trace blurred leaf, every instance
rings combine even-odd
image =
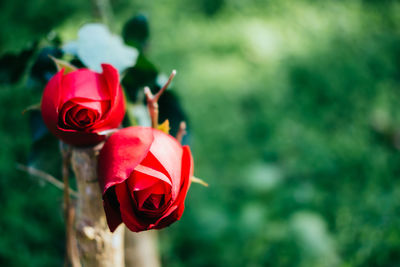
[[[326,222],[324,220],[319,214],[308,211],[298,211],[290,218],[290,226],[294,236],[301,245],[302,251],[305,257],[309,257],[314,264],[312,265],[321,266],[323,262],[325,266],[336,266],[338,263],[338,257],[336,253],[334,241],[329,232],[326,226]]]
[[[97,23],[93,23],[82,26],[78,33],[78,40],[67,44],[63,47],[64,53],[75,55],[89,68],[100,73],[102,71],[101,64],[106,63],[113,65],[120,72],[121,72],[130,67],[135,65],[139,53],[136,49],[125,45],[121,37],[111,33],[105,25]]]
[[[29,121],[31,132],[32,140],[32,144],[28,160],[28,165],[52,174],[59,178],[59,171],[61,164],[61,157],[59,151],[59,143],[58,139],[53,136],[48,130],[42,118],[40,110],[31,110],[29,113]]]
[[[169,124],[169,120],[167,118],[162,124],[158,125],[157,129],[162,131],[167,134],[169,134],[170,128]]]
[[[247,178],[245,182],[247,187],[255,192],[263,193],[264,194],[273,190],[277,188],[283,181],[283,175],[282,170],[278,165],[270,163],[260,162],[252,162],[249,166],[243,168],[243,173]]]
[[[61,177],[60,172],[62,160],[59,151],[59,140],[49,133],[48,133],[41,137],[43,138],[33,142],[29,155],[28,160],[28,165],[34,167],[43,171],[51,174],[56,177]]]
[[[70,63],[74,66],[75,66],[79,69],[80,68],[87,68],[87,66],[85,66],[79,58],[75,56],[71,61],[70,59]]]
[[[43,121],[40,109],[38,110],[34,109],[36,110],[30,110],[29,115],[29,122],[33,141],[35,142],[41,139],[47,134],[49,134],[49,132],[46,126]]]
[[[142,126],[151,127],[151,122],[149,113],[146,105],[142,104],[134,104],[127,101],[127,106],[126,110],[128,115],[124,118],[127,118],[126,124],[125,122],[124,125],[129,126],[141,125]]]
[[[62,69],[64,69],[64,74],[67,74],[76,70],[77,70],[77,67],[74,66],[68,62],[58,59],[54,57],[50,56],[50,57],[53,61],[56,66],[57,66],[57,70],[60,71]]]
[[[140,52],[144,49],[147,44],[149,36],[149,27],[147,18],[143,15],[136,15],[127,21],[123,28],[122,35],[124,40],[127,44],[137,48]]]
[[[204,13],[209,16],[212,16],[218,13],[223,7],[225,3],[225,1],[223,0],[202,0],[198,2],[200,3]]]
[[[28,48],[22,51],[18,54],[7,53],[3,55],[0,59],[0,83],[15,83],[19,81],[23,74],[27,66],[29,61],[36,50],[37,46],[37,41]]]
[[[32,78],[41,83],[47,83],[48,80],[57,72],[57,68],[52,60],[49,56],[51,56],[57,58],[61,58],[63,54],[61,49],[57,47],[53,46],[49,46],[42,49],[41,49],[31,69],[31,73],[30,73]]]
[[[135,66],[128,69],[125,74],[122,80],[122,84],[126,92],[129,99],[136,102],[138,91],[143,88],[141,87],[148,86],[153,89],[156,87],[156,79],[158,75],[158,71],[154,64],[152,63],[141,53],[138,58],[137,62]]]

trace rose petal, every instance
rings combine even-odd
[[[59,113],[59,119],[58,128],[62,131],[70,129],[76,130],[80,131],[91,132],[91,126],[95,124],[99,117],[99,113],[97,110],[89,109],[81,105],[75,103],[71,101],[69,101],[63,105],[63,107]]]
[[[106,114],[103,114],[102,121],[95,125],[96,132],[100,132],[112,128],[118,128],[122,121],[124,117],[125,113],[125,101],[123,91],[120,85],[119,80],[119,75],[117,70],[112,66],[108,64],[102,64],[103,73],[101,74],[106,82],[110,97],[111,95],[110,102],[110,108]]]
[[[182,167],[182,177],[181,182],[182,180],[180,192],[178,199],[177,198],[176,203],[179,203],[178,215],[178,219],[181,217],[184,209],[184,202],[191,183],[191,181],[190,177],[193,176],[194,166],[193,162],[193,158],[189,146],[183,146]]]
[[[67,143],[77,146],[90,146],[96,144],[105,139],[105,136],[96,134],[96,133],[113,128],[118,128],[122,121],[125,113],[125,106],[123,93],[119,83],[119,78],[117,70],[110,65],[105,65],[103,69],[103,74],[99,74],[86,69],[81,69],[67,74],[63,76],[63,70],[57,73],[48,83],[43,94],[42,101],[42,115],[45,123],[49,129],[53,134]],[[77,130],[73,129],[63,129],[67,124],[65,116],[59,117],[59,112],[68,101],[79,99],[79,104],[86,106],[88,101],[101,101],[101,106],[97,108],[100,117],[96,118],[96,123],[90,126],[90,132],[87,128],[82,133],[82,129]],[[88,117],[94,118],[93,114]],[[62,122],[59,126],[59,122]]]
[[[98,132],[91,127],[97,123],[101,122],[101,117],[106,114],[109,109],[110,101],[93,101],[86,99],[80,98],[76,98],[65,103],[59,113],[59,121],[58,125],[61,130],[68,129],[83,130],[87,132]],[[88,119],[90,119],[90,124],[89,122],[85,124],[79,123],[79,120],[83,120],[78,118],[77,119],[78,114],[82,117],[83,113],[87,115]],[[81,110],[87,110],[85,112]]]
[[[110,102],[109,100],[101,101],[94,101],[82,98],[76,98],[71,100],[68,102],[72,102],[84,108],[96,111],[100,114],[100,117],[107,113],[110,107]]]
[[[138,205],[138,208],[142,208],[143,204],[147,199],[150,195],[155,194],[166,194],[170,190],[166,189],[166,186],[162,182],[158,182],[160,183],[157,183],[151,187],[144,189],[145,190],[134,191],[134,195]],[[133,192],[132,189],[131,192]]]
[[[130,230],[136,232],[146,229],[146,224],[141,223],[141,222],[140,218],[137,218],[135,214],[135,210],[131,203],[130,195],[128,187],[125,183],[120,183],[115,186],[115,190],[118,201],[120,205],[120,207],[121,217],[123,221]]]
[[[103,194],[105,193],[108,188],[124,181],[130,176],[134,169],[146,156],[154,139],[152,129],[147,127],[128,127],[115,133],[109,138],[100,152],[98,161],[99,171],[99,179]]]
[[[190,178],[193,174],[193,159],[190,150],[189,146],[183,146],[182,167],[182,182],[178,198],[175,201],[173,205],[169,208],[167,213],[162,216],[157,222],[149,226],[150,228],[159,229],[163,228],[180,219],[183,213],[184,209],[184,203],[190,184]]]
[[[154,194],[154,193],[146,200],[150,200],[150,201],[154,207],[155,209],[159,209],[161,204],[161,206],[162,206],[165,195],[163,194]]]
[[[175,199],[179,191],[181,180],[181,167],[182,151],[182,147],[176,139],[169,135],[161,131],[153,129],[154,141],[150,147],[150,151],[157,159],[162,165],[168,173],[172,181],[172,198]]]
[[[63,129],[74,129],[70,123],[73,123],[66,120],[70,118],[68,118],[67,113],[75,107],[76,105],[74,102],[70,101],[69,101],[65,103],[59,111],[58,113],[59,115],[58,121],[58,125],[57,125],[59,130],[63,131]]]
[[[110,190],[108,194],[105,195],[103,203],[106,215],[107,223],[111,232],[114,232],[117,227],[122,223],[122,220],[118,201],[116,197],[115,192],[114,190]]]
[[[60,99],[59,106],[61,106],[66,102],[75,98],[84,98],[89,99],[93,101],[103,101],[111,99],[110,94],[107,83],[102,75],[98,73],[92,71],[88,69],[79,69],[63,76],[62,81],[62,87],[60,93]]]
[[[143,166],[148,167],[164,174],[169,180],[171,184],[172,180],[169,173],[153,154],[152,154],[150,150],[147,155],[143,160],[140,165]]]
[[[172,223],[178,220],[179,220],[176,216],[177,205],[174,205],[170,207],[165,214],[154,223],[149,225],[148,228],[149,229],[160,229],[170,225]]]
[[[154,184],[153,182],[150,182],[150,180],[154,180],[154,182],[159,182],[160,180],[171,186],[171,182],[169,178],[162,173],[158,171],[148,167],[138,164],[135,168],[133,173],[134,175],[132,181],[134,181],[135,187],[134,191],[135,190],[140,190],[146,187],[148,187]],[[151,185],[146,186],[146,184],[150,184]]]

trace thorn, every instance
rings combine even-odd
[[[23,171],[31,175],[35,176],[44,180],[48,182],[58,188],[62,190],[64,190],[64,183],[60,181],[53,176],[45,172],[32,167],[26,166],[22,164],[18,163],[17,162],[16,167],[19,171]],[[75,197],[79,197],[77,192],[70,188],[69,189],[69,194],[70,194]]]
[[[144,86],[144,93],[149,100],[149,98],[151,99],[153,98],[153,94],[152,94],[150,89],[147,85],[145,88]]]
[[[151,92],[150,88],[147,85],[144,89],[144,94],[146,95],[147,105],[151,120],[153,129],[158,127],[159,112],[158,101],[160,97],[167,88],[176,74],[176,70],[173,70],[170,75],[168,80],[160,90],[154,96]]]
[[[160,97],[168,87],[172,81],[175,76],[177,72],[175,69],[171,72],[171,73],[168,79],[168,80],[160,90],[155,96],[155,101],[159,101],[158,100]]]
[[[187,134],[186,128],[187,126],[185,121],[182,121],[179,126],[179,128],[178,132],[176,136],[176,138],[178,141],[178,142],[182,144],[183,137]]]

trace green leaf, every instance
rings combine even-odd
[[[18,54],[9,53],[5,53],[0,59],[0,84],[10,83],[10,84],[18,82],[21,78],[25,72],[27,66],[30,60],[34,54],[37,48],[37,41],[33,44]]]
[[[58,59],[52,56],[48,56],[52,59],[56,66],[58,71],[61,71],[59,70],[64,69],[64,75],[77,70],[77,67],[76,67],[69,63],[69,62]]]
[[[28,83],[28,87],[38,88],[43,89],[45,85],[50,79],[57,71],[57,67],[54,63],[50,56],[57,58],[61,58],[63,55],[62,51],[59,47],[55,46],[45,46],[39,51],[37,55],[30,71],[30,80]]]
[[[140,14],[133,17],[127,21],[123,28],[122,35],[124,40],[127,44],[137,48],[138,50],[142,51],[145,47],[147,44],[149,36],[150,31],[149,30],[148,20],[147,20],[146,16]]]
[[[163,121],[167,119],[170,121],[171,135],[175,136],[179,130],[179,126],[182,121],[187,121],[187,117],[184,112],[179,100],[178,96],[175,94],[174,90],[166,90],[160,98],[158,102],[159,106],[159,121]],[[188,124],[187,126],[187,133],[184,137],[184,142],[185,144],[190,135],[190,129]]]
[[[29,122],[33,141],[35,142],[41,139],[46,135],[50,133],[49,132],[42,118],[40,108],[36,109],[32,109],[28,110],[29,112]]]
[[[28,161],[28,165],[44,171],[53,175],[60,178],[61,157],[59,150],[59,140],[50,133],[47,128],[43,121],[40,110],[29,110],[29,122],[31,133],[32,139],[32,143],[29,155]]]
[[[158,76],[158,71],[154,64],[149,61],[143,54],[140,54],[136,64],[134,67],[128,69],[124,75],[122,82],[123,87],[124,87],[128,97],[131,101],[136,101],[138,91],[143,89],[144,86],[148,86],[153,89],[156,88],[157,84],[156,80]]]
[[[62,161],[61,156],[59,150],[59,140],[49,133],[46,133],[42,138],[34,142],[31,147],[28,159],[28,166],[31,166],[53,175],[56,177],[61,177],[61,167]]]

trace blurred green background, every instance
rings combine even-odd
[[[185,212],[181,221],[160,232],[161,257],[165,266],[400,266],[400,3],[396,1],[218,0],[165,0],[161,1],[111,0],[111,9],[107,9],[112,30],[119,35],[124,21],[141,12],[149,18],[151,35],[147,56],[166,73],[176,67],[175,90],[189,119],[192,147],[195,160],[195,175],[210,183],[209,189],[193,184],[188,195]],[[28,161],[31,140],[28,117],[20,114],[22,110],[40,99],[38,92],[26,88],[26,79],[12,85],[0,85],[1,126],[0,173],[0,266],[61,266],[64,258],[64,232],[61,208],[62,193],[57,189],[15,169],[16,162]],[[76,32],[83,23],[93,21],[96,14],[93,1],[8,0],[0,2],[0,53],[18,52],[34,41],[44,37],[53,29],[64,40],[76,40]]]

